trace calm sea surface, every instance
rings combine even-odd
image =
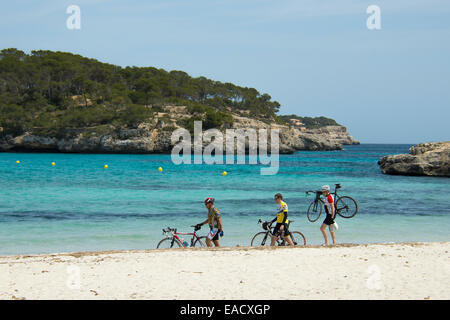
[[[168,226],[190,232],[190,226],[204,220],[207,214],[202,201],[209,196],[214,197],[223,217],[225,235],[222,239],[223,246],[249,245],[252,235],[260,231],[256,220],[269,220],[275,216],[276,208],[272,195],[282,192],[289,207],[289,216],[293,223],[290,229],[304,232],[309,244],[319,244],[323,241],[319,229],[323,216],[315,223],[310,223],[306,216],[306,209],[313,197],[304,195],[306,190],[319,188],[324,184],[342,183],[341,195],[349,195],[357,199],[360,209],[353,219],[336,218],[339,224],[338,242],[353,243],[419,241],[450,241],[450,180],[446,178],[389,176],[381,174],[377,162],[380,157],[389,154],[406,153],[411,145],[386,145],[364,144],[359,146],[346,146],[345,151],[323,152],[303,152],[280,156],[280,170],[276,176],[261,176],[259,165],[173,165],[169,155],[99,155],[63,154],[0,153],[0,254],[13,254],[103,250],[110,249],[142,249],[155,248],[162,235],[161,229]],[[221,176],[224,169],[229,173],[226,177]],[[161,173],[157,170],[160,165],[165,170]],[[206,234],[207,226],[200,233]],[[110,168],[104,169],[106,163]]]

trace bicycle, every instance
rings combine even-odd
[[[251,241],[251,246],[270,246],[272,236],[274,235],[272,229],[275,227],[272,227],[270,222],[264,222],[259,219],[257,224],[261,226],[265,231],[264,232],[260,232],[254,235]],[[290,231],[290,236],[295,246],[306,246],[306,238],[301,232],[297,231]],[[288,242],[283,238],[278,237],[275,243],[279,246],[289,246]],[[295,221],[289,221],[288,227],[289,229],[290,224]]]
[[[204,239],[205,241],[206,237],[204,236],[197,236],[197,232],[201,228],[197,226],[190,226],[194,228],[194,233],[179,233],[176,228],[172,228],[168,227],[167,229],[162,229],[163,233],[166,237],[161,240],[157,245],[157,249],[164,248],[182,247],[185,248],[190,246],[193,247],[205,247]],[[179,237],[184,235],[192,236],[190,244],[184,239]]]
[[[335,190],[333,194],[334,198],[335,212],[343,218],[352,218],[357,214],[358,210],[358,205],[356,201],[352,198],[348,196],[339,197],[337,191],[341,188],[341,184],[335,184]],[[306,194],[315,193],[316,195],[315,199],[311,203],[308,208],[307,215],[309,221],[314,222],[318,220],[322,212],[324,201],[320,197],[323,193],[320,191],[307,191]]]

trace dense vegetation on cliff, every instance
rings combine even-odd
[[[29,55],[15,49],[0,50],[0,125],[5,133],[18,134],[27,130],[55,134],[67,128],[92,127],[110,124],[131,127],[152,116],[163,104],[186,105],[190,113],[204,120],[207,127],[218,127],[232,120],[227,108],[244,111],[251,116],[273,120],[280,105],[267,94],[260,94],[256,89],[240,87],[232,84],[210,80],[203,77],[194,78],[181,71],[167,71],[150,67],[128,67],[124,68],[69,53],[46,51],[32,51]]]
[[[303,117],[292,114],[290,115],[284,115],[280,116],[281,119],[287,122],[291,119],[295,119],[299,120],[303,123],[305,127],[309,129],[313,129],[322,127],[327,126],[337,126],[341,125],[339,124],[333,119],[328,118],[323,116],[317,117]]]
[[[29,55],[17,49],[5,49],[0,51],[0,135],[19,135],[25,132],[60,137],[70,134],[71,130],[90,128],[94,132],[105,133],[118,127],[132,128],[159,113],[164,105],[185,105],[191,117],[180,121],[183,127],[191,127],[194,120],[200,119],[204,121],[204,128],[216,128],[232,125],[233,119],[229,111],[267,122],[284,122],[285,117],[276,116],[281,104],[272,100],[271,95],[259,93],[256,89],[211,80],[204,77],[193,78],[181,71],[167,71],[150,67],[120,67],[70,53],[46,51],[32,51]],[[335,124],[333,119],[315,121],[320,125],[329,122]],[[300,118],[307,126],[314,121],[308,122],[310,118]]]

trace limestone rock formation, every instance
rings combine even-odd
[[[158,113],[156,117],[140,125],[136,128],[109,128],[106,133],[101,134],[92,132],[88,128],[68,129],[59,138],[38,135],[28,132],[19,136],[6,135],[0,138],[0,151],[62,152],[75,153],[170,153],[173,146],[171,139],[171,132],[178,127],[177,120],[184,119],[188,116],[185,107],[179,106],[165,106],[164,112]],[[277,123],[268,123],[233,113],[233,129],[268,129],[266,130],[278,129],[280,140],[280,153],[290,153],[300,150],[342,150],[344,144],[358,144],[348,133],[346,127],[336,126],[330,126],[312,130],[303,131],[291,126]],[[222,128],[223,133],[226,128]]]
[[[446,142],[435,142],[418,144],[409,149],[409,154],[401,154],[385,156],[378,161],[383,174],[400,175],[425,176],[433,176],[450,177],[450,141]]]

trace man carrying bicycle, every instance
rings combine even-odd
[[[273,234],[271,241],[271,246],[274,246],[276,242],[279,237],[283,237],[288,242],[290,246],[295,246],[290,236],[288,228],[289,221],[288,220],[288,206],[283,200],[282,194],[278,193],[274,197],[275,201],[278,205],[276,218],[271,221],[271,223],[277,222],[274,229]]]
[[[329,228],[333,243],[333,245],[336,245],[336,235],[337,225],[334,220],[336,212],[335,213],[334,198],[330,193],[330,188],[327,184],[321,187],[322,194],[325,198],[325,205],[326,217],[321,225],[320,229],[323,235],[325,242],[326,247],[329,245],[328,238],[326,230],[327,226]]]
[[[214,198],[207,197],[204,202],[206,207],[208,210],[208,218],[201,223],[197,224],[198,228],[207,223],[209,224],[210,230],[209,234],[206,238],[206,244],[209,248],[212,246],[211,242],[212,240],[216,247],[220,247],[219,239],[219,235],[223,238],[223,226],[220,212],[214,205]]]

